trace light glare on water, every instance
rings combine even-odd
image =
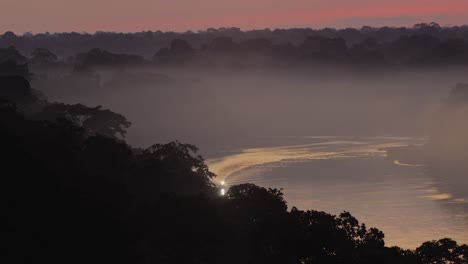
[[[244,149],[234,154],[208,161],[210,169],[219,176],[217,182],[232,185],[249,182],[266,187],[283,188],[289,208],[295,206],[303,210],[318,210],[336,214],[346,210],[368,225],[382,230],[386,236],[385,240],[388,246],[398,245],[404,248],[415,248],[425,241],[450,237],[462,243],[468,243],[468,205],[465,197],[458,197],[439,187],[440,182],[428,175],[423,167],[388,160],[382,148],[387,147],[422,143],[423,139],[393,138],[388,137],[374,138],[342,138],[329,137],[316,139],[311,144],[292,145],[260,148]]]

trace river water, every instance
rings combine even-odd
[[[210,170],[217,174],[216,182],[224,181],[228,186],[243,183],[252,183],[265,187],[282,188],[289,208],[294,206],[304,210],[312,209],[337,214],[343,211],[348,211],[369,227],[377,227],[385,233],[386,245],[414,249],[425,241],[449,237],[461,243],[468,243],[468,189],[465,182],[458,182],[447,177],[434,176],[423,166],[401,163],[387,158],[385,151],[381,148],[414,144],[422,144],[425,140],[421,138],[389,137],[286,137],[270,138],[271,146],[234,149],[222,152],[207,160]],[[452,193],[450,186],[462,190]]]

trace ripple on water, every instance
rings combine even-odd
[[[385,232],[387,245],[396,245],[408,248],[415,248],[425,241],[446,237],[450,237],[462,243],[468,243],[468,205],[464,197],[456,197],[442,188],[444,184],[430,176],[420,166],[402,166],[386,159],[382,147],[406,145],[416,143],[408,138],[347,138],[341,139],[326,137],[322,142],[276,147],[245,149],[231,155],[208,161],[210,169],[229,185],[233,185],[247,182],[266,187],[283,188],[289,207],[295,206],[301,209],[311,209],[324,211],[336,214],[344,210],[349,211],[368,226],[375,226]]]

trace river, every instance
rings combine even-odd
[[[467,186],[458,186],[465,183],[451,182],[450,178],[432,176],[425,167],[415,164],[406,164],[388,159],[383,148],[389,147],[424,143],[424,138],[392,137],[359,137],[311,136],[309,137],[269,137],[270,146],[234,149],[221,152],[207,160],[210,170],[217,174],[216,182],[224,181],[229,186],[244,183],[252,183],[265,187],[282,188],[289,208],[296,207],[303,210],[313,209],[335,214],[347,210],[369,227],[376,227],[384,231],[386,246],[399,246],[403,248],[414,249],[425,241],[449,237],[461,243],[468,243],[468,191],[450,193],[448,186],[457,186],[464,190]]]

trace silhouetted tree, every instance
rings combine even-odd
[[[271,41],[267,39],[260,38],[258,39],[253,39],[244,41],[239,44],[239,50],[244,53],[250,54],[253,53],[257,53],[266,55],[270,55],[271,50],[272,46],[272,42]]]
[[[7,48],[0,48],[0,63],[3,63],[7,61],[12,61],[17,64],[22,64],[20,65],[26,64],[27,60],[24,56],[20,54],[20,52],[13,46],[11,46]]]
[[[111,67],[124,68],[130,66],[135,66],[144,64],[144,59],[140,56],[136,55],[122,54],[117,54],[113,53],[100,49],[95,48],[85,53],[77,54],[75,61],[75,70],[79,71],[92,68],[98,67],[106,67],[113,68]]]
[[[327,38],[315,36],[313,37],[308,37],[300,47],[300,52],[304,59],[314,62],[323,62],[334,63],[347,61],[349,56],[348,51],[345,40],[341,38]]]
[[[93,108],[87,107],[81,104],[70,105],[59,103],[53,103],[44,107],[42,111],[37,114],[36,119],[43,120],[49,120],[53,121],[59,118],[64,118],[85,129],[89,134],[99,134],[114,138],[120,137],[125,138],[126,130],[132,124],[124,116],[102,108],[102,106],[98,106]]]
[[[251,184],[242,184],[230,187],[226,195],[226,204],[227,208],[225,214],[233,222],[232,225],[235,231],[235,235],[233,239],[237,240],[236,251],[244,252],[245,263],[287,263],[296,258],[291,252],[290,245],[292,241],[288,223],[287,212],[287,206],[280,189],[268,189]]]
[[[58,62],[58,58],[55,54],[48,50],[43,48],[39,48],[35,50],[34,50],[31,55],[31,59],[29,61],[30,64],[35,66],[42,67],[49,67],[57,63]]]
[[[32,90],[29,82],[25,78],[18,76],[12,75],[14,76],[0,76],[0,98],[4,99],[9,100],[18,104],[24,105],[27,104],[31,104],[37,101],[37,98]]]
[[[159,64],[183,65],[192,59],[195,53],[195,51],[191,45],[191,44],[184,40],[180,39],[175,39],[171,41],[170,48],[163,48],[158,51],[153,57],[153,62]]]
[[[288,42],[289,43],[281,44],[277,44],[272,46],[272,48],[273,56],[280,61],[284,62],[286,60],[292,61],[296,59],[297,59],[298,53],[297,48],[292,44]]]
[[[393,42],[386,45],[387,47],[385,51],[387,58],[391,59],[391,62],[402,65],[406,65],[410,64],[419,63],[424,56],[432,51],[440,42],[440,40],[433,36],[425,34],[418,35],[402,36]]]
[[[424,243],[416,249],[416,253],[421,259],[422,263],[435,264],[449,263],[450,264],[463,264],[468,262],[466,247],[466,245],[462,246],[458,246],[457,242],[451,239],[446,238],[436,241],[429,241]]]
[[[379,66],[386,64],[386,60],[385,56],[382,51],[382,45],[373,39],[371,38],[366,38],[364,41],[353,46],[350,51],[352,57],[354,62],[366,65]]]
[[[125,200],[125,191],[114,183],[105,180],[112,177],[97,177],[84,166],[82,146],[85,141],[84,131],[69,122],[62,120],[54,123],[42,121],[27,121],[8,104],[3,104],[0,108],[0,142],[2,146],[0,153],[2,171],[1,204],[5,210],[6,224],[2,226],[2,242],[8,244],[7,263],[25,263],[35,261],[53,263],[102,263],[103,261],[126,262],[127,256],[127,231],[124,224],[126,211]]]
[[[198,148],[192,145],[180,143],[176,141],[166,144],[156,144],[143,151],[143,153],[137,156],[131,167],[129,172],[130,178],[130,185],[138,203],[147,203],[151,204],[160,200],[162,195],[170,196],[185,195],[194,195],[202,193],[213,195],[217,192],[215,186],[210,180],[216,176],[210,172],[202,157],[195,154],[198,152]]]
[[[1,63],[0,64],[0,76],[20,76],[27,79],[31,79],[32,75],[29,70],[29,68],[27,64],[19,64],[12,60],[8,60]]]
[[[210,51],[222,53],[233,53],[237,51],[238,47],[238,45],[234,42],[232,38],[228,37],[219,37],[212,40],[208,47]]]
[[[302,211],[293,207],[289,212],[281,189],[269,189],[251,184],[232,185],[224,196],[220,196],[212,180],[215,176],[198,153],[197,147],[175,141],[165,144],[156,144],[144,150],[133,150],[122,140],[116,139],[116,134],[123,135],[129,123],[124,116],[99,108],[89,108],[82,105],[47,104],[41,117],[31,121],[18,111],[17,105],[32,96],[29,82],[21,77],[0,77],[0,164],[1,170],[0,203],[6,224],[1,225],[1,241],[5,246],[4,263],[30,263],[35,262],[58,263],[256,263],[385,264],[414,264],[443,263],[466,264],[468,260],[468,245],[459,245],[452,239],[425,242],[414,251],[385,247],[384,233],[375,228],[368,228],[348,212],[335,215],[317,211]],[[466,86],[460,85],[453,93],[464,100]],[[462,101],[449,99],[448,104],[463,105]]]
[[[424,56],[424,62],[431,65],[466,65],[468,58],[468,42],[460,39],[448,39],[435,47],[429,52]]]

